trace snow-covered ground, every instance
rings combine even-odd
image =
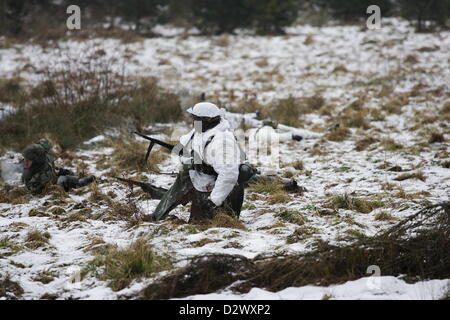
[[[365,131],[353,128],[350,138],[341,142],[323,141],[317,139],[288,143],[281,146],[280,175],[292,170],[296,180],[309,191],[302,195],[290,195],[290,200],[280,204],[270,204],[264,196],[248,193],[241,219],[246,229],[214,228],[202,231],[194,226],[177,225],[170,222],[148,223],[132,226],[119,219],[100,219],[109,209],[107,205],[88,200],[92,192],[88,189],[71,193],[64,199],[56,199],[52,196],[36,197],[25,203],[13,204],[0,203],[0,238],[22,247],[13,253],[11,247],[0,247],[0,271],[22,286],[24,299],[38,299],[45,294],[59,298],[110,299],[135,296],[153,279],[138,279],[128,288],[118,292],[111,291],[106,282],[89,275],[74,284],[68,281],[93,258],[92,243],[100,241],[125,247],[138,238],[146,238],[156,251],[169,254],[177,260],[176,266],[183,266],[190,257],[207,253],[239,254],[252,259],[260,254],[276,254],[306,252],[319,239],[336,244],[347,244],[346,236],[358,233],[373,235],[413,213],[424,204],[449,200],[450,170],[443,167],[440,162],[449,160],[449,143],[426,144],[429,131],[438,130],[449,140],[450,122],[438,119],[415,127],[425,116],[436,116],[444,103],[449,100],[450,60],[450,33],[430,34],[416,34],[406,22],[395,19],[385,19],[381,30],[366,30],[361,26],[312,27],[300,26],[290,28],[286,36],[260,37],[246,35],[219,37],[177,36],[175,31],[167,37],[154,38],[127,44],[115,39],[61,42],[58,47],[72,55],[82,55],[91,50],[103,49],[107,57],[125,63],[127,72],[137,76],[156,76],[164,88],[194,94],[206,92],[209,97],[229,103],[254,94],[261,104],[290,96],[305,97],[320,93],[327,102],[336,106],[337,113],[363,94],[368,109],[377,109],[394,95],[412,91],[417,84],[422,84],[419,94],[411,95],[399,114],[386,114],[383,120],[370,119],[371,128]],[[318,287],[288,288],[275,294],[256,288],[243,296],[226,292],[191,297],[187,299],[320,299],[326,296],[332,299],[437,299],[448,289],[448,281],[436,280],[413,284],[391,277],[382,277],[380,286],[373,286],[367,278],[325,288]],[[32,66],[42,66],[57,62],[60,49],[35,45],[18,45],[0,50],[0,77],[18,76],[36,84],[41,78]],[[383,201],[383,207],[364,213],[341,209],[332,214],[321,214],[332,196],[346,194],[357,197]],[[100,135],[73,155],[87,165],[85,172],[101,176],[108,172],[95,164],[100,160],[109,158],[113,150],[98,145],[105,138]],[[404,147],[400,151],[387,151],[377,144],[365,151],[355,151],[355,142],[366,135],[380,140],[393,139]],[[49,245],[35,249],[22,246],[27,233],[33,229],[50,232]],[[310,114],[303,118],[304,128],[324,132],[334,120],[325,114]],[[125,202],[130,189],[118,183],[109,181],[98,185],[102,193],[115,193],[114,201]],[[422,171],[426,181],[414,179],[394,181],[401,174],[381,168],[387,162],[389,167],[400,166],[406,172]],[[300,211],[307,220],[303,226],[284,221],[274,215],[284,210]],[[153,183],[164,187],[171,186],[174,176],[143,173]],[[159,201],[142,199],[136,202],[143,212],[151,212]],[[91,211],[86,221],[67,219],[68,214]],[[168,160],[161,165],[161,172],[176,172],[176,164]],[[188,208],[178,207],[172,215],[188,220]],[[389,97],[378,95],[383,84],[394,87]],[[305,236],[292,242],[286,239],[300,228]],[[396,220],[375,220],[380,212],[390,213]],[[290,165],[296,160],[303,160],[305,171],[296,170]],[[414,55],[418,62],[412,65],[404,61],[410,55]],[[53,275],[48,283],[41,282],[43,273]],[[41,216],[29,216],[32,209],[43,211]],[[262,163],[262,171],[272,169],[273,165]],[[441,95],[431,94],[435,89],[441,89]]]

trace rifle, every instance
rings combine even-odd
[[[138,132],[135,132],[133,133],[145,139],[150,141],[149,148],[148,146],[147,152],[145,158],[145,163],[147,163],[150,153],[152,150],[155,144],[159,145],[171,151],[175,148],[175,145],[170,144],[148,136],[142,134]]]
[[[156,187],[148,183],[144,183],[144,182],[127,179],[121,178],[114,176],[113,177],[113,178],[130,185],[135,185],[141,187],[142,190],[147,193],[150,194],[151,197],[155,199],[160,199],[167,191],[167,189]]]

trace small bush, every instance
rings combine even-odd
[[[154,79],[145,79],[141,80],[129,79],[112,71],[111,62],[95,55],[91,55],[86,58],[81,59],[74,57],[69,59],[60,57],[60,67],[54,67],[40,70],[45,80],[29,92],[22,94],[20,101],[11,102],[17,111],[7,115],[0,120],[0,145],[20,150],[41,136],[50,136],[60,144],[63,149],[72,147],[104,131],[105,129],[131,123],[135,130],[152,123],[174,121],[181,119],[182,113],[177,96],[166,92],[159,88]]]

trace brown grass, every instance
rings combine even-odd
[[[0,189],[0,203],[7,203],[12,205],[21,204],[27,203],[30,199],[31,197],[28,191],[24,188],[13,188],[12,190],[8,191],[4,189]]]
[[[308,221],[304,214],[298,211],[294,210],[284,210],[274,215],[283,221],[299,225],[303,225]]]
[[[447,101],[442,107],[441,111],[439,111],[443,114],[450,114],[450,101]]]
[[[397,151],[403,149],[403,145],[400,144],[395,141],[395,140],[389,138],[387,139],[383,139],[381,142],[381,146],[383,146],[386,151]]]
[[[129,247],[122,249],[116,247],[108,249],[104,253],[99,255],[85,267],[82,273],[85,275],[89,272],[96,272],[99,279],[109,282],[109,286],[115,291],[121,290],[125,288],[135,279],[151,277],[156,273],[172,268],[172,260],[167,256],[162,256],[155,253],[152,248],[145,239],[139,239],[132,243]]]
[[[435,143],[442,143],[446,141],[443,133],[437,132],[432,132],[430,137],[428,141],[428,142],[432,144]]]
[[[396,220],[398,219],[393,216],[389,212],[383,211],[381,211],[374,216],[374,220],[377,221],[391,221]]]
[[[214,217],[212,220],[209,220],[201,221],[199,225],[198,226],[201,230],[205,230],[213,228],[227,228],[234,229],[247,230],[246,226],[244,225],[242,221],[235,217],[233,217],[224,212],[219,211]]]
[[[349,128],[345,127],[340,127],[332,131],[325,135],[325,138],[330,141],[339,142],[343,141],[351,135],[351,132]]]
[[[406,173],[402,174],[395,178],[393,179],[396,181],[404,181],[410,179],[415,179],[423,181],[426,181],[427,178],[422,171],[419,171],[411,173]]]
[[[36,229],[33,229],[28,232],[26,236],[25,241],[26,242],[25,246],[31,249],[34,249],[46,246],[49,242],[49,240],[51,236],[49,232],[42,232]]]
[[[167,154],[155,148],[148,159],[148,163],[145,163],[145,156],[148,145],[138,141],[129,137],[122,137],[115,139],[111,139],[110,146],[114,149],[111,155],[112,159],[111,166],[114,166],[124,170],[133,170],[138,172],[147,170],[147,169],[155,172],[159,172],[159,168],[158,165],[167,158]]]
[[[342,209],[355,211],[361,213],[369,213],[376,209],[384,206],[384,203],[380,201],[363,199],[349,196],[347,193],[342,195],[337,195],[331,198],[331,199],[327,206],[336,209]]]
[[[355,148],[357,151],[361,151],[365,150],[370,146],[371,146],[378,142],[379,141],[371,136],[367,136],[359,140],[355,143]]]

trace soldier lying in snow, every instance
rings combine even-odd
[[[36,143],[29,146],[24,150],[23,154],[24,160],[23,164],[24,168],[22,176],[22,181],[25,185],[28,191],[35,195],[41,193],[48,184],[55,184],[63,187],[66,192],[73,188],[77,188],[85,186],[91,183],[95,180],[95,176],[91,176],[86,178],[80,178],[76,176],[69,170],[55,167],[54,163],[55,159],[53,155],[50,154],[51,149],[51,145],[47,139],[42,139]]]

